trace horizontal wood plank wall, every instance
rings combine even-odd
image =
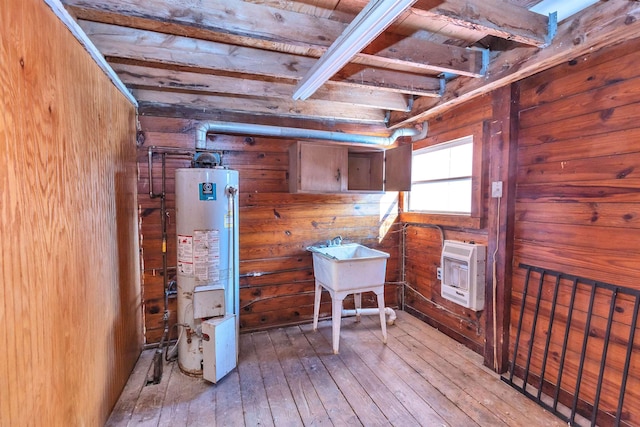
[[[312,321],[314,282],[311,257],[305,247],[341,235],[345,242],[357,242],[391,253],[387,268],[386,304],[393,307],[398,305],[400,267],[398,258],[399,228],[396,221],[397,193],[381,194],[290,194],[288,181],[289,147],[296,140],[209,134],[207,148],[223,151],[222,160],[224,165],[239,171],[240,185],[240,323],[242,332]],[[160,214],[160,200],[149,198],[147,155],[149,146],[172,147],[193,151],[195,144],[195,129],[200,121],[181,118],[142,116],[140,121],[145,137],[144,145],[138,150],[140,205],[146,338],[148,343],[158,342],[163,332],[163,291]],[[189,160],[167,157],[166,201],[168,212],[168,249],[169,281],[175,280],[175,209],[174,176],[176,167],[189,167]],[[154,162],[154,193],[160,190],[160,160]],[[327,293],[323,293],[321,316],[330,316],[330,300]],[[169,301],[170,323],[175,322],[176,302],[172,297]],[[375,306],[375,295],[363,295],[363,305]],[[344,306],[353,303],[349,297]]]
[[[520,82],[518,160],[512,314],[512,326],[516,325],[523,293],[524,271],[516,268],[520,262],[640,290],[640,244],[636,237],[640,231],[640,71],[638,67],[640,42],[634,41],[577,59]],[[627,340],[632,307],[619,300],[614,321],[612,358],[617,360],[615,367],[607,368],[602,394],[601,409],[615,413],[623,363],[619,358],[625,351],[617,346]],[[608,310],[608,300],[597,302],[590,336],[593,341],[587,357],[581,396],[588,400],[593,398],[602,350],[602,343]],[[640,396],[637,392],[640,381],[640,371],[632,367],[622,419],[633,425],[640,425]],[[562,286],[559,297],[558,330],[563,330],[570,294],[569,286]],[[547,326],[553,280],[544,284],[540,323]],[[567,381],[574,384],[579,356],[572,352],[568,355]],[[531,330],[534,299],[527,297],[524,330]],[[578,310],[586,311],[584,290],[579,289],[576,299]],[[586,314],[578,312],[575,328],[584,330]],[[557,374],[557,361],[554,355],[547,374],[552,377]],[[636,340],[633,367],[640,363],[640,343]],[[536,328],[536,341],[544,343],[545,328]],[[532,360],[532,372],[540,372],[541,356]],[[557,352],[561,344],[553,333],[552,346]],[[518,354],[517,363],[522,364],[526,354]],[[572,349],[580,346],[571,342]]]
[[[44,2],[39,0],[8,0],[0,9],[0,209],[0,348],[0,425],[104,425],[142,349],[142,335],[136,194],[135,109],[116,88]]]
[[[476,312],[440,297],[440,282],[436,277],[436,270],[439,265],[442,248],[442,240],[440,231],[420,223],[406,222],[405,279],[407,286],[405,290],[405,303],[407,310],[480,354],[484,353],[486,310]],[[459,129],[472,129],[482,126],[483,122],[492,119],[492,104],[490,95],[486,95],[442,115],[429,122],[429,137],[433,137]],[[446,226],[442,226],[445,239],[477,243],[487,245],[486,213],[488,192],[482,189],[482,209],[484,219],[477,230],[455,225],[455,220],[448,220]],[[483,174],[487,176],[489,168],[488,162],[483,162]],[[403,218],[414,218],[414,215],[403,215]],[[436,222],[428,226],[440,225]]]

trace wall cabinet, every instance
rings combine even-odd
[[[412,148],[410,144],[391,149],[384,149],[359,145],[350,145],[310,141],[298,141],[290,147],[289,168],[290,193],[299,193],[379,192],[384,191],[409,191],[411,186],[411,162]]]

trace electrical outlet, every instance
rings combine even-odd
[[[439,267],[437,269],[437,280],[442,280],[442,269],[443,268]]]
[[[491,191],[491,197],[494,198],[498,198],[502,197],[502,181],[494,181],[496,182],[492,182]]]

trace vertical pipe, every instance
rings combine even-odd
[[[166,153],[162,153],[161,158],[161,192],[160,196],[161,202],[161,206],[160,215],[161,213],[162,253],[162,275],[164,296],[163,301],[164,308],[163,317],[163,334],[158,347],[154,356],[154,371],[153,384],[159,384],[161,380],[163,371],[163,362],[162,358],[163,348],[167,343],[169,330],[168,323],[168,281],[167,276],[168,272],[167,265],[167,244],[166,240],[167,236],[166,217]],[[150,183],[150,194],[152,194],[152,188]],[[149,151],[151,158],[152,153]]]
[[[521,305],[516,335],[516,339],[514,345],[513,360],[511,364],[509,378],[509,382],[513,385],[513,379],[517,357],[517,355],[522,327],[523,318],[526,300],[526,296],[527,296],[531,270],[531,266],[526,266],[526,274]]]
[[[566,327],[565,331],[563,344],[559,366],[558,377],[554,395],[553,411],[556,412],[559,399],[559,395],[561,384],[563,374],[564,366],[568,344],[568,339],[572,320],[575,297],[577,289],[577,285],[578,279],[574,278],[572,282],[572,288],[569,306],[568,311]]]
[[[615,425],[619,425],[622,413],[625,394],[626,392],[626,386],[629,369],[633,350],[635,334],[636,330],[638,314],[640,306],[640,295],[636,294],[632,319],[630,327],[630,331],[627,349],[620,390],[618,406],[616,413],[616,418]]]
[[[148,150],[148,170],[149,188],[149,192],[150,198],[152,198],[156,197],[153,190],[153,151],[151,146]]]
[[[604,344],[596,390],[591,421],[591,425],[595,427],[598,411],[598,409],[601,392],[604,373],[605,369],[610,336],[614,313],[618,290],[617,288],[612,291],[610,308],[604,340]]]
[[[553,323],[555,317],[555,313],[559,288],[560,280],[560,274],[556,275],[556,279],[549,320],[547,335],[543,357],[539,385],[538,389],[537,398],[539,401],[541,397],[546,369],[546,365],[548,357],[549,349],[551,338]]]
[[[406,271],[406,233],[408,225],[406,223],[402,225],[401,242],[401,281],[402,285],[401,290],[401,300],[400,304],[401,310],[405,310],[405,305]]]
[[[577,407],[577,403],[579,398],[579,394],[586,355],[589,334],[592,314],[595,296],[596,288],[595,284],[592,285],[590,299],[587,314],[587,319],[585,327],[584,335],[578,371],[576,381],[575,393],[571,409],[570,422],[573,425],[575,418]]]
[[[161,179],[162,177],[161,198],[161,218],[162,240],[162,257],[163,279],[164,301],[164,312],[163,316],[164,326],[164,330],[163,334],[165,339],[165,343],[168,336],[168,321],[169,317],[168,308],[168,271],[167,248],[167,226],[166,219],[167,215],[166,202],[166,153],[162,153],[162,172]]]
[[[538,293],[536,299],[536,303],[534,311],[530,338],[528,351],[524,375],[523,390],[526,396],[528,394],[526,390],[528,382],[528,378],[530,369],[532,352],[535,339],[535,334],[536,330],[539,311],[541,301],[541,297],[545,275],[545,271],[544,270],[539,273],[540,277],[538,287]]]
[[[228,212],[233,217],[228,231],[229,235],[229,276],[228,280],[229,286],[232,290],[233,297],[232,299],[233,313],[235,314],[236,350],[236,366],[239,359],[239,329],[240,325],[239,318],[240,314],[239,307],[239,259],[238,246],[239,232],[238,228],[239,220],[238,215],[239,211],[238,192],[238,188],[233,186],[229,186],[225,189],[228,199]]]

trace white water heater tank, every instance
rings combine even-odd
[[[175,175],[177,254],[177,321],[180,329],[178,345],[178,361],[181,371],[199,377],[203,371],[203,339],[202,324],[209,318],[233,316],[235,328],[232,344],[234,351],[226,351],[221,357],[230,358],[234,367],[237,363],[237,345],[239,301],[238,290],[238,227],[237,204],[238,172],[224,168],[178,168]],[[220,361],[225,367],[230,365],[229,360]],[[213,360],[207,363],[217,363]]]

